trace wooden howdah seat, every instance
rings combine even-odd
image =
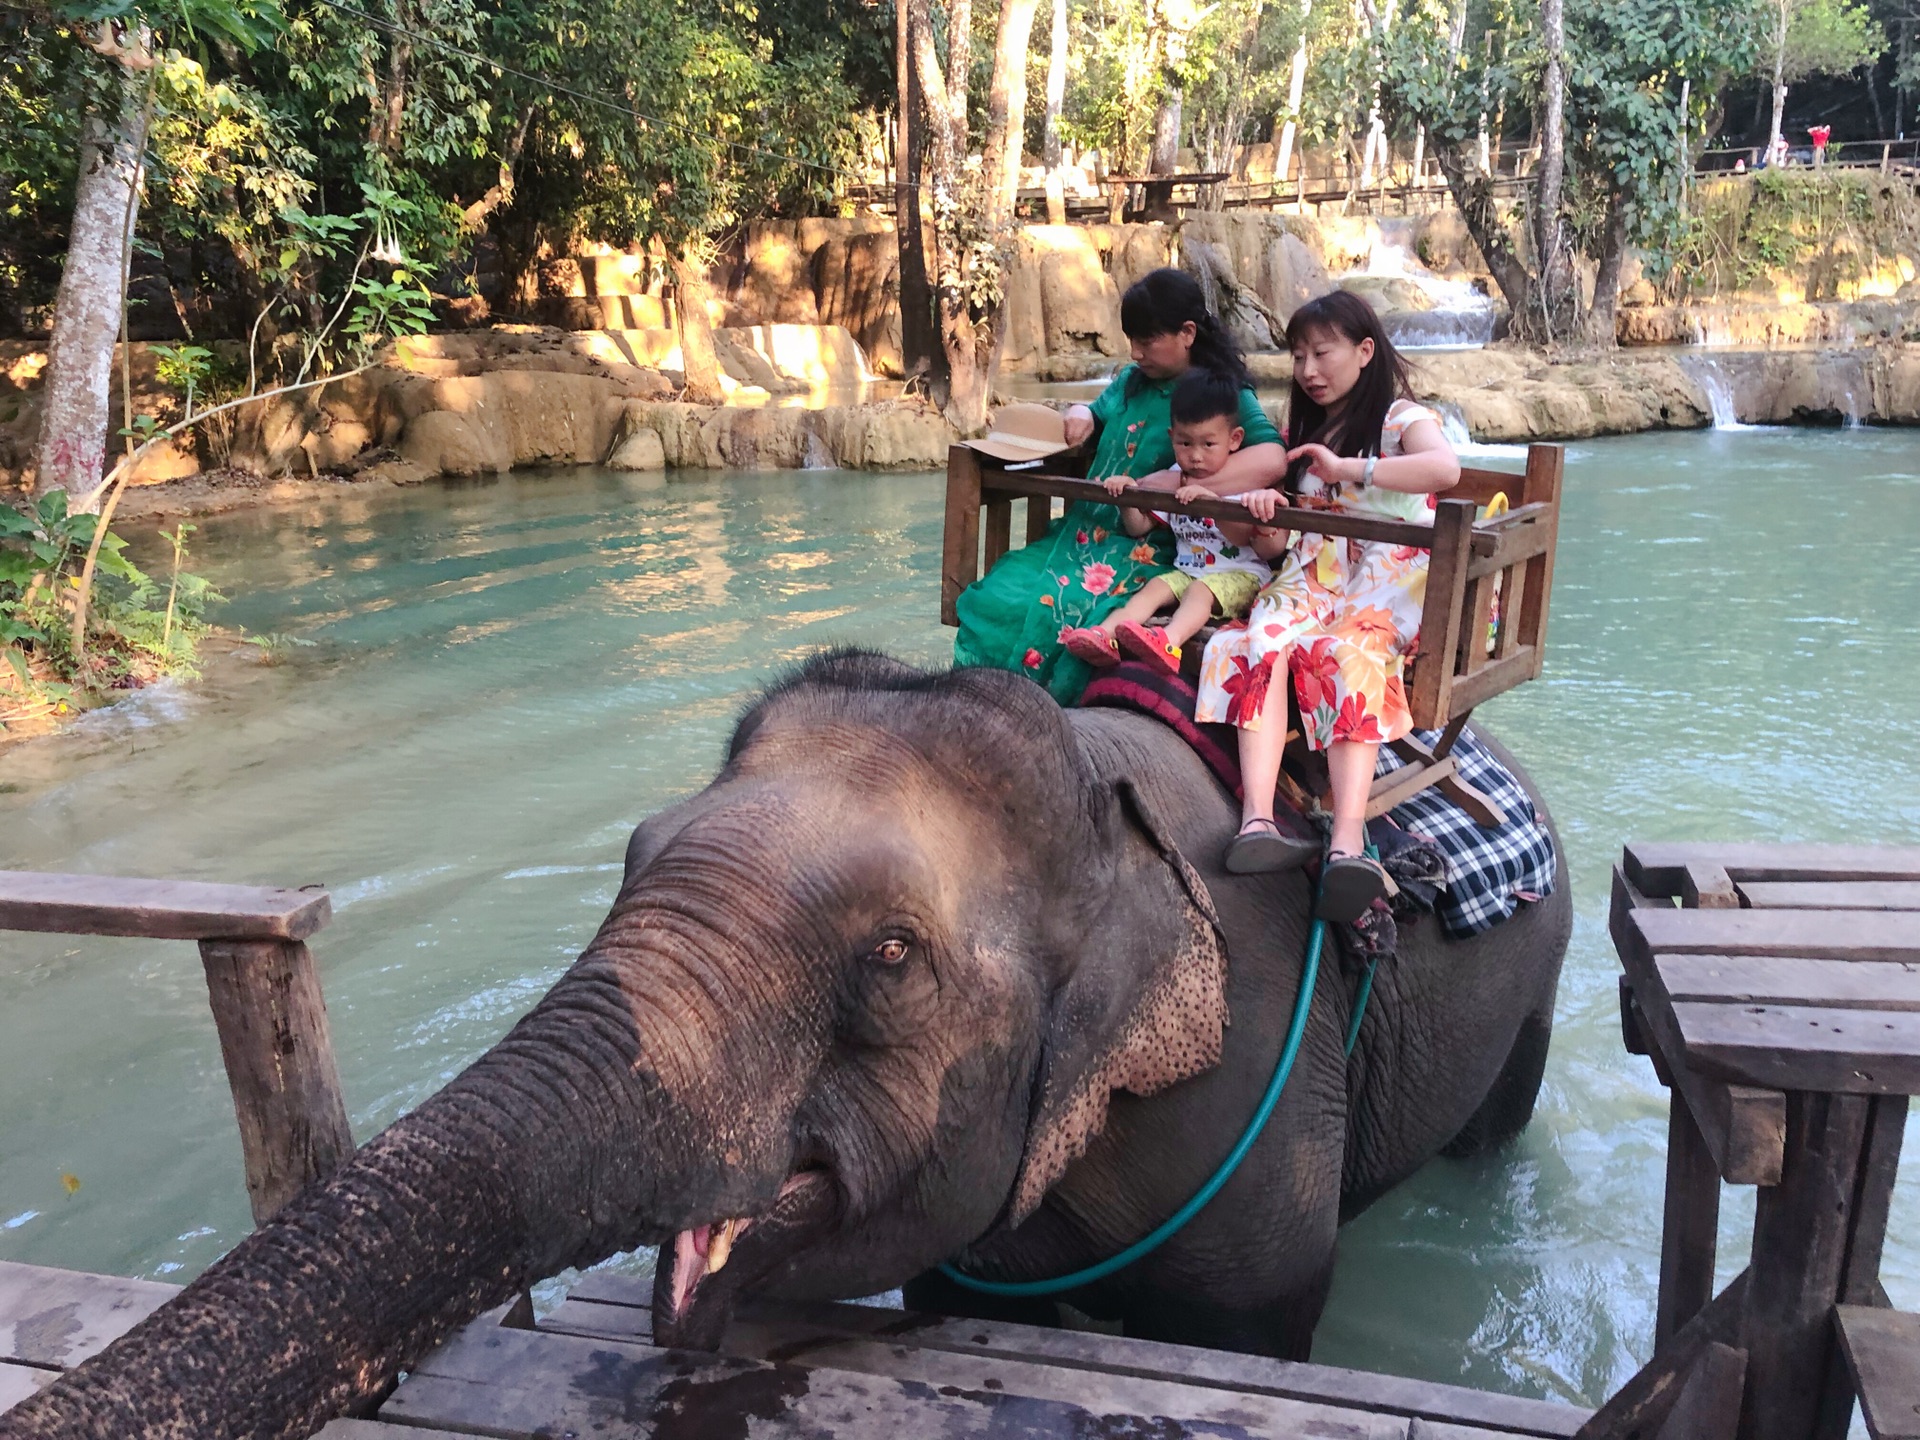
[[[1441,732],[1430,746],[1411,736],[1391,743],[1407,766],[1376,778],[1368,808],[1369,819],[1436,785],[1484,825],[1504,823],[1500,807],[1457,775],[1452,750],[1475,706],[1541,674],[1557,538],[1564,453],[1559,445],[1533,444],[1520,473],[1462,466],[1459,484],[1438,499],[1433,525],[1295,509],[1281,517],[1288,528],[1429,549],[1431,559],[1417,656],[1409,668],[1407,691],[1414,724],[1419,730]],[[1014,503],[1022,502],[1028,543],[1044,537],[1056,518],[1053,502],[1077,500],[1244,522],[1248,513],[1237,500],[1206,499],[1180,505],[1168,492],[1129,491],[1113,498],[1097,483],[1055,471],[1010,470],[964,445],[949,450],[942,572],[941,621],[956,626],[958,596],[1011,548]],[[1479,518],[1499,494],[1507,497],[1506,512]],[[1205,633],[1186,647],[1189,664],[1196,664]],[[1289,745],[1290,760],[1305,748],[1296,738]]]

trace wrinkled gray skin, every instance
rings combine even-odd
[[[663,1340],[710,1343],[742,1288],[800,1297],[857,1296],[901,1284],[971,1245],[970,1265],[1001,1277],[1047,1276],[1106,1257],[1164,1219],[1201,1183],[1239,1133],[1268,1080],[1295,1000],[1310,895],[1302,876],[1230,879],[1216,865],[1236,807],[1173,733],[1140,716],[1060,710],[1025,679],[987,670],[928,676],[874,655],[823,657],[748,714],[714,783],[638,829],[620,896],[588,951],[500,1044],[98,1357],[0,1419],[0,1437],[301,1436],[369,1397],[457,1325],[540,1277],[644,1244],[664,1244],[655,1315]],[[1326,1294],[1337,1225],[1438,1153],[1496,1143],[1526,1122],[1538,1084],[1571,909],[1563,878],[1554,897],[1471,943],[1447,943],[1428,919],[1405,929],[1400,957],[1381,974],[1355,1057],[1340,1054],[1353,978],[1329,955],[1297,1068],[1271,1124],[1223,1194],[1160,1252],[1071,1302],[1141,1335],[1302,1356]],[[1176,956],[1201,975],[1211,935],[1172,849],[1203,876],[1232,960],[1220,1063],[1147,1099],[1116,1093],[1102,1132],[1074,1099],[1116,1075],[1161,1085],[1205,1050],[1204,984],[1141,1039],[1141,995],[1163,993]],[[731,1217],[752,1217],[727,1264],[675,1308],[671,1275],[675,1234]],[[1021,1226],[1004,1228],[1012,1195],[1091,1142]],[[925,1279],[908,1294],[963,1310],[1009,1313]]]

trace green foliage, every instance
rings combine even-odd
[[[1849,0],[1773,0],[1770,8],[1785,15],[1784,46],[1780,67],[1782,81],[1789,85],[1816,75],[1844,74],[1876,62],[1887,46],[1887,36],[1866,5]],[[1761,73],[1772,78],[1781,34],[1776,17],[1774,29],[1776,44],[1759,55]]]
[[[1793,282],[1810,299],[1834,298],[1875,270],[1901,259],[1920,265],[1920,205],[1907,185],[1877,175],[1827,169],[1794,168],[1768,170],[1699,187],[1673,248],[1665,285],[1674,298],[1723,294]]]
[[[100,521],[94,514],[69,514],[64,493],[55,491],[31,507],[0,506],[0,650],[8,664],[0,676],[0,689],[37,705],[82,704],[95,695],[169,674],[193,672],[199,640],[208,632],[207,611],[222,599],[203,578],[181,570],[187,525],[174,532],[174,565],[165,590],[126,556],[126,540],[111,532],[103,538],[96,561],[95,600],[89,612],[87,659],[81,661],[71,650],[72,597]]]

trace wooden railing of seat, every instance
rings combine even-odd
[[[262,1223],[309,1181],[330,1173],[351,1154],[353,1147],[319,979],[306,940],[332,917],[326,892],[86,875],[0,871],[0,930],[197,941],[242,1141],[246,1183],[255,1223]]]
[[[1476,706],[1542,673],[1560,509],[1564,451],[1559,445],[1533,444],[1520,473],[1463,466],[1459,483],[1438,501],[1432,526],[1311,510],[1286,510],[1275,523],[1301,530],[1430,550],[1431,555],[1418,654],[1407,691],[1415,727],[1442,732],[1432,747],[1409,738],[1394,745],[1409,766],[1377,780],[1368,813],[1375,816],[1424,788],[1437,784],[1485,824],[1501,823],[1498,807],[1456,777],[1450,751]],[[949,451],[940,620],[956,626],[958,596],[1010,549],[1014,501],[1024,501],[1027,542],[1044,537],[1054,521],[1053,500],[1078,501],[1245,521],[1248,512],[1237,500],[1209,499],[1180,504],[1167,492],[1130,491],[1113,498],[1098,484],[1063,474],[1005,469],[968,447],[955,444]],[[1509,499],[1507,514],[1476,520],[1477,511],[1503,492]]]

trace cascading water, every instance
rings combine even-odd
[[[1714,429],[1731,431],[1752,428],[1739,420],[1732,383],[1723,366],[1714,358],[1698,355],[1682,355],[1679,359],[1680,366],[1700,388],[1707,402]]]
[[[1365,267],[1336,278],[1342,282],[1360,278],[1403,280],[1420,291],[1433,303],[1426,309],[1390,308],[1382,320],[1393,344],[1403,349],[1442,349],[1479,348],[1492,341],[1495,319],[1492,301],[1468,282],[1447,279],[1431,271],[1408,251],[1407,246],[1382,239],[1374,244]]]
[[[1525,458],[1528,447],[1518,444],[1483,443],[1473,440],[1463,415],[1455,405],[1438,403],[1432,407],[1439,416],[1444,435],[1456,455],[1472,459],[1498,459]]]

